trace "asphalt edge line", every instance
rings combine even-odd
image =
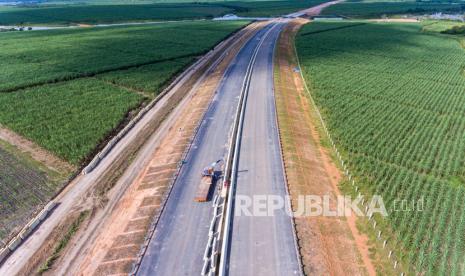
[[[225,162],[226,165],[223,176],[222,186],[218,187],[221,188],[218,195],[218,202],[214,202],[214,205],[222,206],[222,212],[216,216],[220,218],[217,227],[217,238],[218,244],[221,244],[221,234],[223,231],[225,206],[227,202],[223,199],[222,205],[218,203],[224,198],[227,196],[225,194],[223,197],[222,193],[225,187],[229,186],[229,182],[230,176],[229,177],[230,164],[232,149],[233,141],[231,141],[229,146],[227,159]],[[216,270],[218,269],[217,263],[221,261],[221,259],[215,261],[212,257],[217,254],[218,254],[217,249],[213,248],[211,250],[210,258],[206,260],[204,258],[204,267],[202,270],[202,275],[207,275],[204,272],[204,268],[206,268],[206,265],[213,260],[216,264],[210,263],[210,273],[213,272],[216,274],[220,273]],[[237,56],[256,34],[260,31],[268,26],[267,24],[260,29],[256,30],[254,34],[242,44],[233,60],[235,60]],[[231,138],[234,138],[236,131],[234,127],[237,123],[237,115],[241,106],[242,94],[241,94],[238,105],[236,109],[236,118],[233,122],[233,128],[228,131],[232,133]],[[218,86],[219,87],[224,83],[224,77],[229,69],[229,64],[224,73]],[[211,243],[207,243],[206,247],[212,247]],[[246,78],[244,78],[242,87],[243,86]],[[246,75],[249,68],[249,65],[246,71]],[[216,220],[215,216],[212,220]]]
[[[282,33],[283,35],[283,30],[281,30],[280,35],[276,39],[274,46],[272,64],[273,62],[273,75],[272,73],[273,81],[273,93],[275,116],[275,125],[277,129],[279,144],[280,157],[283,173],[284,171],[284,177],[287,199],[288,197],[287,203],[292,212],[292,203],[290,199],[289,185],[288,180],[287,172],[285,164],[284,155],[284,151],[282,145],[281,129],[278,118],[278,114],[276,97],[275,80],[275,76],[274,72],[276,64],[275,62],[275,58],[278,52],[276,50],[278,42],[279,43]],[[300,252],[297,233],[296,228],[295,217],[291,216],[294,244],[299,267],[300,271],[300,275],[305,275],[303,268],[302,256]],[[287,22],[285,27],[289,26],[289,22]]]
[[[219,271],[216,273],[222,276],[228,275],[228,270],[229,256],[228,251],[229,239],[231,235],[230,231],[232,206],[233,205],[234,197],[233,191],[236,183],[237,165],[238,162],[237,157],[240,153],[240,142],[242,135],[242,128],[250,82],[254,67],[257,54],[263,43],[268,36],[268,35],[277,25],[273,25],[263,36],[258,44],[254,49],[252,59],[249,63],[247,68],[246,75],[243,81],[241,97],[236,113],[236,118],[234,122],[234,128],[233,135],[237,136],[232,138],[230,149],[231,151],[233,142],[234,140],[234,149],[233,153],[227,161],[227,165],[232,162],[231,176],[232,180],[227,188],[227,198],[226,207],[224,210],[223,218],[225,222],[223,231],[220,236],[221,248],[221,253],[219,262]]]
[[[229,146],[228,153],[225,162],[226,166],[224,171],[222,185],[220,188],[217,202],[213,205],[221,206],[222,210],[220,214],[217,216],[219,221],[217,225],[217,237],[214,237],[217,241],[215,248],[208,241],[207,248],[212,247],[210,257],[207,259],[204,258],[204,265],[202,269],[202,275],[206,275],[206,270],[210,270],[210,273],[219,274],[218,268],[219,269],[218,263],[222,264],[221,263],[221,256],[219,260],[213,259],[217,254],[221,255],[218,251],[217,247],[221,247],[223,245],[217,245],[222,243],[221,234],[223,233],[224,223],[224,217],[226,201],[227,194],[226,190],[229,185],[230,181],[230,170],[233,150],[232,148],[234,144],[233,138],[236,136],[237,128],[236,130],[234,126],[237,125],[238,115],[242,100],[242,95],[241,93],[237,108],[235,113],[236,118],[233,123],[233,126],[229,131],[231,134],[231,143],[228,138]],[[258,32],[267,27],[268,27],[269,23],[259,30],[244,43],[238,51],[238,55],[246,45]],[[245,84],[246,78],[244,76],[242,88]],[[246,77],[249,69],[249,64],[246,71]],[[207,267],[208,263],[210,263],[210,268]],[[223,201],[220,205],[219,201]],[[216,220],[215,216],[212,220]],[[223,84],[224,79],[222,79]]]

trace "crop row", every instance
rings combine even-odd
[[[323,11],[323,14],[328,14],[332,15],[335,14],[353,17],[380,17],[381,15],[400,14],[421,14],[438,12],[457,13],[463,12],[465,8],[462,1],[455,1],[350,1],[329,7]]]
[[[465,270],[463,259],[465,255],[465,133],[465,80],[463,73],[465,62],[465,52],[456,40],[432,34],[421,33],[421,26],[414,24],[366,24],[348,28],[337,28],[348,23],[313,23],[304,27],[297,40],[297,47],[307,82],[311,85],[317,104],[321,109],[333,137],[355,177],[373,193],[381,195],[389,211],[388,220],[396,237],[397,246],[405,249],[401,257],[410,266],[411,272],[430,275],[445,274],[461,275]],[[417,203],[416,208],[401,209],[401,202]],[[324,32],[314,32],[323,29],[329,29]]]
[[[45,203],[48,198],[52,195],[56,187],[50,179],[48,179],[45,173],[33,167],[23,160],[14,156],[10,152],[3,149],[0,144],[0,168],[1,172],[0,183],[1,188],[0,191],[0,242],[6,237],[10,231],[24,223],[28,217],[34,212],[35,206]]]
[[[29,32],[21,33],[3,33],[0,45],[0,91],[10,91],[42,83],[50,83],[122,69],[172,60],[182,57],[193,57],[201,54],[220,41],[229,34],[244,24],[244,22],[183,22],[179,23],[168,23],[140,26],[101,28],[88,28]]]
[[[136,21],[154,21],[211,18],[221,16],[227,14],[236,14],[242,16],[249,16],[253,17],[260,16],[276,16],[290,13],[323,3],[326,0],[301,0],[297,1],[293,0],[269,1],[231,1],[217,0],[192,3],[185,3],[189,1],[179,1],[171,0],[169,3],[142,4],[131,1],[108,1],[109,5],[101,1],[97,1],[99,5],[65,5],[18,8],[0,8],[0,25],[37,24],[44,24],[51,23],[55,24],[100,23],[106,23]],[[97,2],[95,1],[84,1],[87,2]]]
[[[105,23],[123,21],[165,20],[171,20],[192,19],[218,16],[233,11],[229,7],[217,6],[206,3],[202,4],[185,3],[173,4],[155,4],[133,5],[115,5],[112,3],[109,5],[66,5],[42,7],[11,8],[0,11],[0,25],[29,24],[42,24],[47,23],[62,24],[85,23]]]
[[[128,91],[124,89],[116,88],[95,79],[83,79],[73,81],[27,89],[19,92],[9,93],[0,93],[0,122],[21,135],[30,139],[62,158],[74,164],[77,164],[88,154],[121,122],[128,112],[138,106],[142,100],[142,96]]]
[[[141,92],[148,95],[150,97],[156,96],[161,90],[164,85],[178,72],[184,68],[193,61],[193,57],[188,57],[186,58],[181,58],[139,67],[126,70],[120,70],[103,74],[97,76],[97,78],[108,82]]]
[[[244,24],[244,22],[193,22],[189,23],[170,23],[147,26],[104,28],[97,29],[42,31],[20,34],[3,34],[5,40],[0,41],[0,70],[6,74],[0,74],[0,88],[9,89],[25,86],[26,88],[9,92],[0,93],[0,123],[47,149],[61,158],[75,164],[79,164],[122,123],[127,115],[149,97],[155,96],[168,81],[179,71],[194,60],[195,56],[206,51],[233,31]],[[80,78],[81,74],[91,74],[95,77]],[[71,80],[53,83],[60,78]],[[37,85],[42,82],[51,84]]]

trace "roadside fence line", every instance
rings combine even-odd
[[[316,104],[310,91],[305,80],[303,73],[294,38],[293,48],[294,46],[294,53],[296,58],[299,71],[300,75],[306,91],[311,101],[313,108],[318,116],[318,117],[327,137],[330,140],[334,153],[335,151],[341,167],[343,169],[343,173],[348,180],[352,180],[351,184],[354,190],[359,193],[360,197],[367,198],[359,191],[359,187],[356,183],[353,176],[350,172],[349,169],[343,159],[335,143],[330,134],[321,114],[319,109]],[[376,235],[376,239],[382,242],[384,250],[385,248],[387,253],[389,251],[388,257],[391,261],[393,265],[393,268],[397,270],[399,261],[395,253],[394,248],[392,248],[388,251],[389,247],[388,242],[389,238],[382,238],[382,233],[380,229]],[[376,231],[378,225],[375,218],[372,213],[369,213],[369,209],[365,207],[365,214],[369,217],[369,221],[373,220],[373,229]],[[403,276],[404,272],[400,271],[400,275]],[[362,205],[366,204],[364,201]]]

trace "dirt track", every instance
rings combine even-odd
[[[294,37],[301,26],[308,21],[302,20],[295,20],[288,25],[280,38],[277,57],[275,79],[278,117],[282,139],[286,172],[293,205],[295,209],[298,195],[330,195],[330,206],[334,206],[336,202],[336,197],[341,194],[338,185],[341,179],[341,174],[332,161],[326,148],[322,147],[322,138],[319,133],[319,122],[306,94],[303,81],[296,70],[297,66],[293,44]],[[307,275],[376,275],[375,270],[369,255],[367,237],[359,232],[356,226],[356,217],[329,217],[318,216],[295,218],[296,228],[304,270]]]
[[[48,167],[48,168],[61,174],[69,174],[77,168],[65,161],[60,159],[51,153],[32,142],[17,134],[9,129],[5,128],[0,125],[0,139],[5,141],[12,145],[16,146],[20,151],[29,155],[34,159]]]
[[[327,2],[310,8],[296,12],[292,14],[288,15],[288,16],[292,17],[307,16],[312,17],[310,16],[315,16],[319,15],[322,11],[324,9],[332,5],[334,5],[342,2],[345,0],[337,0],[335,1]]]

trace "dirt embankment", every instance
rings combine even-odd
[[[321,127],[317,116],[306,93],[303,81],[298,70],[294,49],[294,37],[300,27],[309,21],[298,19],[289,23],[279,38],[276,60],[275,75],[276,98],[278,118],[280,129],[285,167],[293,208],[296,208],[299,195],[330,196],[330,206],[334,211],[338,197],[341,193],[338,186],[342,177],[338,169],[332,161],[328,151],[322,144],[323,139],[319,131]],[[342,217],[315,216],[295,218],[297,236],[305,274],[310,275],[375,275],[375,270],[369,255],[368,238],[359,232],[356,226],[356,216]]]

